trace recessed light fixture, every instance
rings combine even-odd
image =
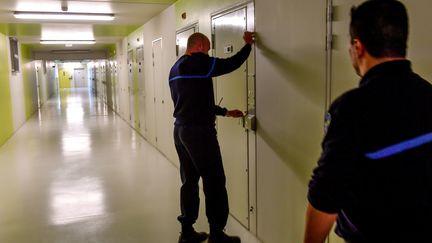
[[[79,20],[83,21],[83,20],[106,21],[111,21],[115,18],[114,14],[96,13],[87,13],[65,12],[44,12],[24,11],[14,11],[14,17],[20,19],[27,19],[50,20]]]
[[[78,44],[76,45],[83,44],[81,45],[95,44],[95,40],[40,40],[40,44],[54,44],[69,45]]]

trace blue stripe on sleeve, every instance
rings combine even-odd
[[[365,156],[370,159],[375,160],[385,158],[405,151],[411,149],[418,147],[427,143],[428,143],[432,142],[432,133],[427,133],[429,134],[422,135],[412,139],[393,145],[377,151],[369,153],[366,153]]]
[[[169,81],[171,81],[179,79],[195,79],[206,78],[210,78],[215,66],[216,62],[216,58],[213,58],[212,66],[211,67],[209,71],[206,76],[202,75],[192,75],[180,76],[176,76],[170,79]]]

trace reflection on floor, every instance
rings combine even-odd
[[[86,90],[63,90],[58,97],[48,101],[39,112],[22,127],[0,150],[0,242],[9,243],[159,243],[172,243],[177,242],[180,226],[176,220],[179,210],[179,180],[178,169],[103,104]],[[243,242],[250,242],[247,233],[235,223],[230,223],[230,233],[242,234]],[[208,230],[203,209],[196,227],[199,230]]]

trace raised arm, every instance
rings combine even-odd
[[[235,70],[241,66],[247,59],[248,58],[252,48],[251,47],[254,42],[254,33],[250,32],[245,32],[243,38],[246,44],[245,45],[241,50],[234,55],[228,58],[223,59],[221,58],[215,58],[215,60],[214,67],[212,71],[211,76],[214,77],[229,73]]]

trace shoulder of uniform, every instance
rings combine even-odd
[[[350,103],[357,102],[358,99],[360,99],[362,91],[358,88],[356,88],[345,92],[337,98],[336,99],[336,100],[331,104],[335,106],[341,105],[346,103]]]

